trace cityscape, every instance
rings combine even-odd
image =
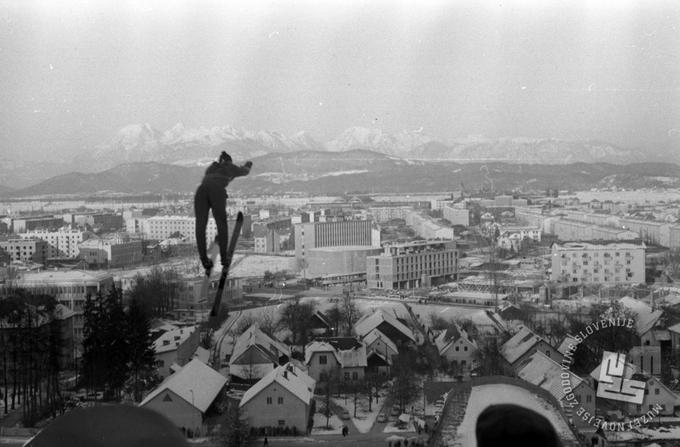
[[[74,0],[63,12],[38,1],[0,7],[11,32],[0,32],[1,51],[12,67],[3,77],[18,89],[0,95],[8,105],[0,155],[0,442],[1,446],[108,445],[482,447],[492,445],[600,447],[680,447],[680,149],[678,129],[680,79],[675,46],[680,10],[672,3],[541,7],[537,4],[389,4],[291,2],[290,9],[266,3],[224,5],[200,2],[195,11],[182,1],[88,8]],[[628,65],[604,50],[542,42],[552,26],[630,57]],[[550,68],[551,50],[582,61],[581,72]],[[570,31],[580,19],[605,23],[606,31]],[[159,75],[183,56],[196,66]],[[32,120],[18,121],[30,89]],[[577,89],[563,87],[581,76],[598,80]],[[116,43],[118,28],[145,36]],[[213,88],[224,106],[196,98]],[[490,68],[507,70],[508,87],[498,74],[478,74]],[[559,125],[543,116],[560,108]],[[158,44],[159,29],[176,45]],[[645,64],[660,53],[666,57],[653,68]],[[108,51],[123,57],[116,64],[102,56]],[[53,45],[61,56],[41,60]],[[489,84],[502,100],[485,97]],[[488,40],[496,31],[504,36],[493,46]],[[98,80],[112,81],[110,97]],[[46,72],[38,76],[22,56]],[[409,90],[427,96],[414,102]],[[346,72],[328,74],[346,62]],[[205,228],[200,217],[211,208]],[[450,29],[461,25],[463,38]]]

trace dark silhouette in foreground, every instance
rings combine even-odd
[[[523,407],[511,404],[504,404],[500,405],[493,405],[487,408],[479,415],[476,426],[477,447],[509,447],[513,446],[532,447],[561,447],[562,445],[554,428],[547,418],[533,411]]]
[[[151,410],[129,406],[119,405],[106,405],[84,409],[75,409],[54,420],[51,424],[24,445],[32,447],[136,447],[185,447],[189,445],[179,429],[163,416]]]

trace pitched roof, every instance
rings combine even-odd
[[[374,329],[368,333],[363,339],[364,344],[368,347],[378,340],[382,341],[388,348],[396,353],[399,351],[395,343],[379,330],[378,329]]]
[[[523,326],[520,331],[507,341],[501,348],[501,352],[504,358],[511,364],[512,364],[541,340],[539,336],[534,333],[527,327]]]
[[[361,318],[355,325],[354,329],[357,335],[363,338],[364,336],[384,322],[389,324],[415,343],[416,339],[413,333],[409,328],[396,318],[396,316],[381,309]]]
[[[356,367],[367,367],[367,359],[365,346],[363,344],[356,348],[345,350],[340,350],[339,353],[341,357],[341,364],[343,368]]]
[[[173,392],[192,405],[203,413],[208,409],[219,393],[227,382],[226,378],[199,360],[193,359],[180,370],[174,374],[170,376],[148,395],[139,405],[141,407],[145,405],[166,389]]]
[[[575,346],[579,344],[576,338],[570,335],[567,335],[562,341],[558,347],[557,350],[560,354],[565,355],[568,350],[570,345],[571,345]]]
[[[305,346],[305,363],[308,365],[314,353],[332,353],[341,367],[345,368],[352,367],[363,367],[367,366],[367,358],[365,345],[359,342],[350,349],[339,349],[332,344],[326,341],[314,341]]]
[[[668,330],[672,332],[680,334],[680,323],[678,323],[674,325],[669,327]]]
[[[231,357],[231,362],[235,361],[247,351],[249,347],[256,346],[269,357],[274,362],[278,362],[280,356],[283,355],[290,357],[290,349],[287,345],[269,336],[260,330],[258,325],[254,323],[242,334],[238,338],[234,346]]]
[[[191,326],[189,327],[179,327],[165,332],[158,337],[153,343],[153,348],[155,353],[158,354],[175,350],[188,339],[191,334],[196,330],[196,326]]]
[[[565,393],[561,374],[564,373],[560,365],[538,350],[528,358],[520,365],[520,369],[518,373],[519,378],[544,389],[551,393],[558,401],[564,397]],[[574,389],[580,385],[584,380],[569,371],[567,371],[570,376],[571,387]]]
[[[310,361],[314,353],[321,353],[330,352],[335,356],[336,360],[339,364],[343,364],[337,350],[330,343],[323,341],[314,341],[305,346],[305,364],[309,364]]]
[[[638,335],[642,335],[654,327],[663,313],[661,310],[653,310],[650,306],[643,302],[630,297],[623,297],[618,302],[635,314],[635,324]]]
[[[449,349],[449,347],[461,339],[474,346],[476,346],[476,343],[470,339],[465,330],[460,327],[456,325],[457,326],[450,327],[442,331],[435,339],[434,343],[438,350],[440,355],[441,355]]]
[[[244,393],[239,405],[241,407],[251,400],[270,385],[276,383],[282,386],[306,404],[309,404],[313,396],[316,381],[308,375],[301,369],[295,366],[291,362],[287,364],[276,368],[256,383]]]

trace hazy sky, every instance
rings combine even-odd
[[[181,121],[187,126],[231,126],[293,133],[305,129],[322,142],[333,138],[349,126],[377,127],[389,132],[422,128],[428,135],[446,141],[469,135],[551,137],[570,139],[598,139],[645,150],[680,150],[680,1],[489,2],[301,1],[242,2],[160,1],[0,1],[0,155],[73,153],[110,139],[122,125],[146,122],[162,131]]]

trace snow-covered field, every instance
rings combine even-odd
[[[266,271],[274,272],[286,270],[290,272],[297,271],[295,257],[257,255],[249,255],[244,257],[239,261],[237,257],[234,261],[235,266],[229,274],[233,277],[262,277]]]

